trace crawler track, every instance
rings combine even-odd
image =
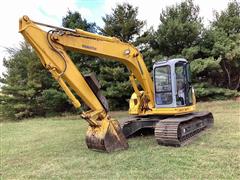
[[[162,116],[134,117],[121,121],[121,125],[122,131],[126,138],[130,137],[137,132],[146,129],[154,129],[155,137],[158,143],[158,144],[168,146],[174,146],[176,147],[183,146],[189,143],[208,128],[210,128],[213,124],[213,117],[212,113],[208,112],[197,112],[186,115],[166,117]]]
[[[213,124],[213,118],[212,113],[208,112],[196,112],[198,113],[193,113],[189,115],[179,116],[168,118],[160,121],[156,124],[155,129],[155,137],[158,143],[159,144],[167,146],[183,146],[187,144],[192,141],[195,137],[206,129],[211,127]]]

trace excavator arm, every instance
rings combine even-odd
[[[109,152],[120,149],[126,149],[128,146],[127,141],[122,133],[118,122],[110,117],[106,109],[87,82],[83,75],[79,71],[65,51],[70,50],[74,50],[84,54],[95,56],[106,59],[112,59],[121,62],[126,65],[130,73],[130,80],[137,96],[138,102],[142,104],[140,111],[147,111],[154,107],[153,84],[152,80],[141,55],[137,49],[132,44],[121,42],[119,39],[95,34],[78,29],[73,30],[71,29],[56,27],[32,21],[27,16],[23,16],[20,20],[19,25],[19,31],[35,50],[40,58],[41,62],[45,68],[51,72],[52,76],[56,79],[76,108],[81,106],[79,101],[72,92],[71,89],[79,96],[90,109],[89,111],[82,113],[82,117],[89,123],[89,126],[86,137],[86,141],[88,148],[92,149],[101,150]],[[52,29],[47,32],[40,28],[40,26],[50,27]],[[143,89],[140,93],[136,81],[137,80]]]

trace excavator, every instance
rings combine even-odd
[[[153,129],[157,143],[161,145],[178,147],[186,145],[207,129],[213,126],[213,116],[211,112],[196,112],[196,100],[194,90],[191,83],[190,66],[186,59],[180,58],[165,60],[154,63],[152,73],[149,72],[145,64],[142,56],[138,49],[130,43],[123,42],[115,37],[109,37],[89,32],[79,29],[72,29],[50,25],[33,21],[27,16],[23,16],[19,21],[19,31],[35,50],[38,55],[43,66],[51,73],[53,77],[59,84],[76,109],[81,107],[79,98],[86,104],[89,109],[81,113],[81,117],[89,124],[86,136],[86,143],[88,148],[99,151],[110,152],[127,149],[129,147],[127,138],[144,129]],[[67,53],[68,50],[77,51],[83,54],[98,57],[103,60],[107,59],[119,61],[125,65],[129,72],[129,79],[134,91],[129,100],[129,112],[130,116],[120,122],[110,116],[108,104],[106,99],[102,94],[100,89],[101,87],[96,77],[93,73],[84,76],[75,65]]]

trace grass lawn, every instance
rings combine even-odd
[[[156,142],[153,136],[139,137],[133,138],[128,140],[130,147],[128,150],[109,154],[88,150],[85,144],[85,135],[87,123],[78,117],[42,118],[38,118],[26,120],[19,122],[5,122],[1,123],[1,167],[0,171],[1,175],[1,179],[240,179],[240,102],[234,101],[216,101],[218,102],[199,103],[198,109],[211,111],[214,115],[215,123],[213,128],[205,133],[191,144],[184,147],[178,148],[159,146]],[[121,117],[127,115],[126,112],[115,112],[112,116]]]

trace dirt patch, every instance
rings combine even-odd
[[[240,102],[240,96],[239,96],[234,99],[239,102]]]

